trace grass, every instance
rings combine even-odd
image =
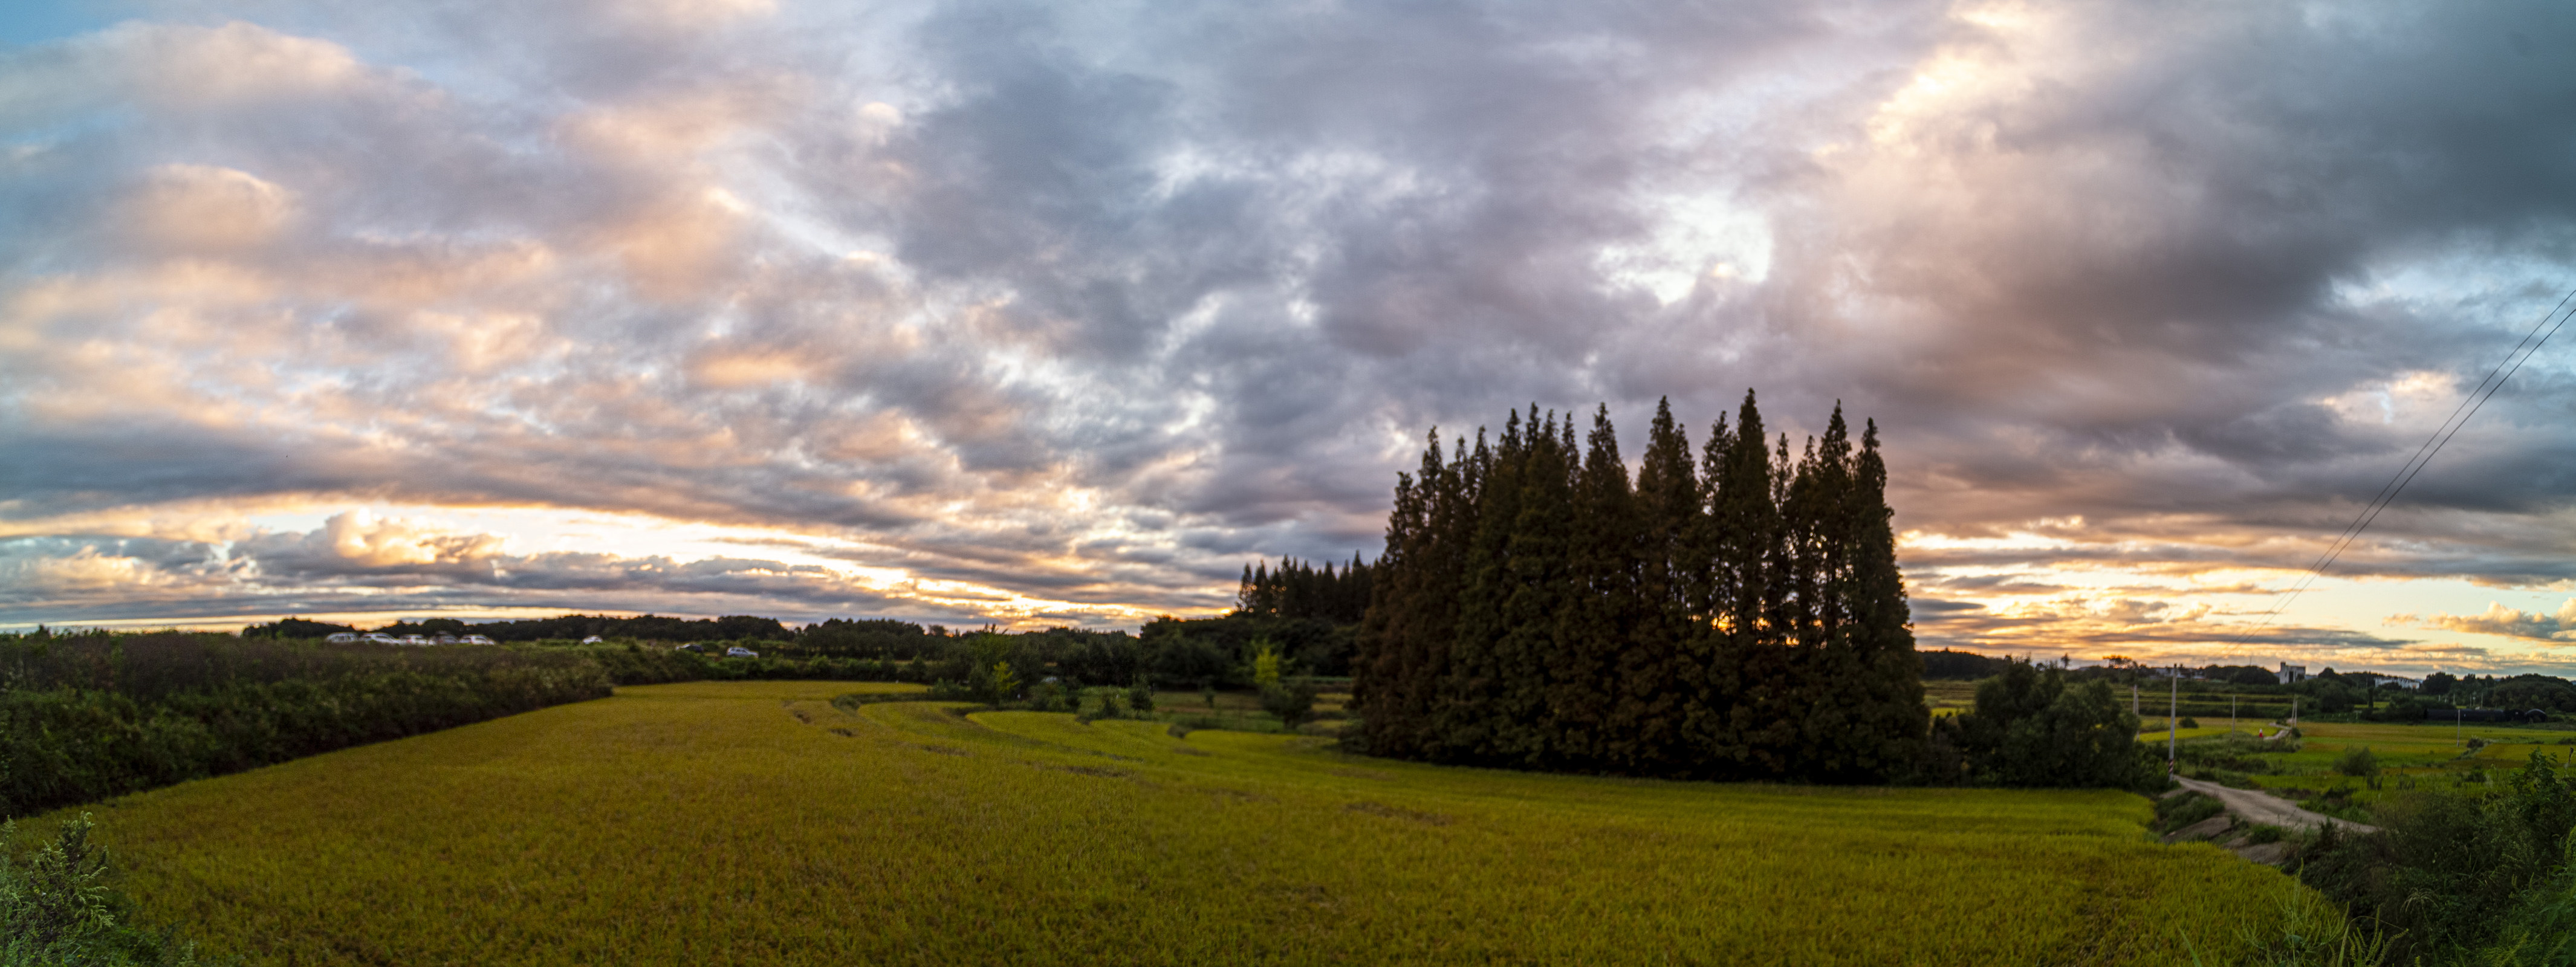
[[[1491,963],[2233,963],[2271,941],[2303,887],[2207,845],[2162,847],[2147,840],[2148,802],[2129,793],[1718,785],[1493,772],[1345,757],[1314,736],[1171,730],[1169,723],[1018,712],[958,713],[933,702],[832,703],[844,693],[905,688],[821,682],[706,682],[619,689],[616,696],[141,793],[91,808],[142,912],[254,963]]]
[[[2245,776],[2252,784],[2356,820],[2369,821],[2367,806],[2409,789],[2464,788],[2477,792],[2494,788],[2538,751],[2564,764],[2576,755],[2576,733],[2560,727],[2477,723],[2455,728],[2453,724],[2340,723],[2304,721],[2297,751],[2259,753],[2265,769]],[[2337,772],[2337,764],[2350,750],[2370,748],[2379,766],[2376,776],[2356,777]],[[2182,730],[2183,741],[2217,739],[2226,729]],[[2160,746],[2163,732],[2141,733],[2140,742]]]

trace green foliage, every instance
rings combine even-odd
[[[1140,676],[1126,689],[1125,698],[1128,708],[1138,712],[1152,712],[1155,708],[1153,690],[1149,681]]]
[[[2507,781],[2505,793],[2491,797],[2462,792],[2418,791],[2398,794],[2380,803],[2375,818],[2381,832],[2356,836],[2329,830],[2304,852],[2299,877],[2361,918],[2372,918],[2389,927],[2398,962],[2564,963],[2546,958],[2556,940],[2529,931],[2561,920],[2569,866],[2570,830],[2576,826],[2576,793],[2549,758],[2535,750],[2526,766]]]
[[[2379,774],[2380,766],[2378,759],[2367,745],[2347,749],[2336,761],[2334,768],[2336,772],[2346,776],[2361,778],[2373,777]]]
[[[1278,687],[1282,672],[1282,661],[1276,648],[1264,639],[1256,639],[1250,664],[1251,668],[1250,679],[1256,689],[1265,691]]]
[[[1494,766],[1685,777],[1880,782],[1918,769],[1929,724],[1885,495],[1886,471],[1872,425],[1855,447],[1839,408],[1802,458],[1792,458],[1784,436],[1774,452],[1750,392],[1731,431],[1721,419],[1694,466],[1687,438],[1662,405],[1633,484],[1604,407],[1579,443],[1572,415],[1512,412],[1497,440],[1458,441],[1445,455],[1434,432],[1416,474],[1401,474],[1353,670],[1354,745],[1381,756]]]
[[[2184,717],[2174,724],[2181,729],[2196,729],[2201,727],[2200,723],[2194,718],[2190,717]]]
[[[2155,802],[2156,821],[2153,828],[2160,833],[2169,833],[2195,824],[2215,816],[2225,811],[2224,803],[2213,797],[2194,791],[2158,798]]]
[[[0,823],[0,967],[71,965],[186,965],[199,963],[194,947],[169,934],[143,930],[134,925],[125,900],[111,887],[108,854],[88,839],[94,825],[87,814],[59,822],[54,839],[21,859],[11,854],[19,838],[14,822]]]
[[[536,653],[489,647],[416,648],[307,645],[206,636],[163,635],[65,640],[0,646],[0,674],[15,686],[0,693],[0,815],[16,815],[249,768],[354,745],[387,740],[608,694],[610,684],[597,665],[573,654]]]
[[[1936,743],[1957,749],[1962,780],[1980,784],[2025,787],[2104,787],[2144,789],[2161,782],[2160,770],[2135,741],[2139,723],[2104,681],[2095,680],[2070,687],[2059,670],[2016,661],[2002,675],[1979,684],[1973,711],[1941,720]]]
[[[1318,691],[1312,679],[1301,676],[1284,682],[1274,682],[1261,690],[1261,708],[1279,718],[1288,728],[1293,729],[1312,719],[1314,701]]]
[[[2279,891],[2276,896],[2279,913],[2277,925],[2261,933],[2246,933],[2247,946],[2253,948],[2245,962],[2270,967],[2377,967],[2389,960],[2394,938],[2347,917],[2344,911],[2316,892],[2296,889]]]

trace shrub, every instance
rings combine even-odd
[[[2489,944],[2513,941],[2507,925],[2549,923],[2550,891],[2570,875],[2567,836],[2576,823],[2576,793],[2545,757],[2537,755],[2507,783],[2509,792],[2498,796],[2428,792],[2402,793],[2381,802],[2375,819],[2382,832],[2358,836],[2326,829],[2301,861],[2298,877],[2349,908],[2355,918],[2374,917],[2385,925],[2398,946],[2392,962],[2465,962],[2458,954]],[[2476,962],[2561,962],[2482,957]]]
[[[56,838],[20,861],[0,851],[0,963],[12,965],[61,964],[182,965],[199,963],[193,947],[170,934],[145,931],[132,924],[126,902],[111,888],[108,855],[87,840],[92,824],[87,813],[59,825]],[[13,848],[17,837],[14,823],[0,823],[0,849]]]
[[[2183,717],[2177,724],[2180,729],[2195,729],[2200,728],[2200,723],[2197,722],[2196,718],[2188,717]]]
[[[1126,702],[1129,708],[1138,712],[1151,712],[1155,708],[1151,683],[1140,674],[1126,690]]]
[[[2365,746],[2349,748],[2336,760],[2335,769],[2338,773],[2353,777],[2364,778],[2376,776],[2380,770],[2379,762],[2371,749]]]
[[[1262,689],[1261,703],[1264,710],[1279,717],[1288,728],[1294,729],[1311,718],[1313,707],[1318,690],[1311,679],[1302,676],[1288,681],[1273,684]]]
[[[2070,687],[2061,672],[2015,661],[2002,675],[1979,684],[1973,711],[1935,721],[1946,734],[1936,738],[1934,745],[1950,744],[1960,752],[1968,781],[1982,784],[2031,787],[2095,787],[2142,788],[2163,783],[2162,767],[2148,758],[2137,741],[2138,721],[2115,696],[2106,682],[2097,680]]]

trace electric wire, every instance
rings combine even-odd
[[[2361,535],[2486,403],[2572,319],[2576,319],[2576,313],[2562,314],[2576,297],[2576,289],[2571,289],[2491,370],[2401,467],[2299,580],[2284,593],[2280,601],[2258,621],[2228,644],[2231,653],[2252,640],[2288,607],[2296,597],[2320,578]]]

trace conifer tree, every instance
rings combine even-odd
[[[1694,472],[1689,442],[1661,404],[1633,488],[1605,406],[1597,409],[1590,434],[1579,443],[1570,419],[1534,407],[1511,414],[1496,445],[1480,432],[1472,454],[1461,439],[1445,461],[1434,434],[1417,475],[1400,475],[1385,553],[1375,565],[1315,566],[1292,560],[1248,573],[1247,601],[1262,587],[1278,587],[1286,613],[1325,608],[1357,586],[1370,594],[1354,696],[1372,752],[1440,761],[1713,778],[1796,778],[1835,782],[1882,780],[1918,760],[1928,725],[1885,497],[1886,472],[1873,423],[1855,453],[1840,408],[1794,462],[1785,433],[1774,442],[1749,391],[1732,424],[1716,421]]]
[[[1857,725],[1878,744],[1867,767],[1882,775],[1896,774],[1918,762],[1929,726],[1929,712],[1922,700],[1921,661],[1912,635],[1907,594],[1895,557],[1892,508],[1885,502],[1887,471],[1879,446],[1875,420],[1867,422],[1855,468],[1848,541],[1855,551],[1850,586],[1849,640],[1871,691],[1856,699],[1870,714]]]
[[[1621,771],[1661,773],[1676,769],[1691,759],[1681,745],[1687,707],[1709,684],[1697,654],[1705,647],[1705,622],[1695,620],[1694,589],[1707,583],[1707,559],[1692,556],[1694,541],[1705,517],[1687,436],[1672,417],[1668,399],[1659,402],[1635,488],[1635,589],[1630,641],[1618,655],[1614,676],[1618,684],[1607,728],[1605,755]]]
[[[1613,745],[1625,745],[1612,713],[1623,692],[1622,656],[1639,643],[1635,640],[1641,608],[1638,587],[1642,530],[1634,512],[1630,484],[1605,404],[1597,410],[1582,459],[1573,476],[1562,604],[1556,614],[1555,646],[1548,654],[1548,707],[1557,738],[1554,754],[1571,763],[1592,764],[1611,759]]]
[[[1553,735],[1561,726],[1548,715],[1549,655],[1559,647],[1559,617],[1570,604],[1568,570],[1573,525],[1571,419],[1560,427],[1552,410],[1527,434],[1517,480],[1521,492],[1508,527],[1502,574],[1505,590],[1498,603],[1502,621],[1491,647],[1493,703],[1485,710],[1487,743],[1482,757],[1495,762],[1526,767],[1546,763],[1553,754]]]

